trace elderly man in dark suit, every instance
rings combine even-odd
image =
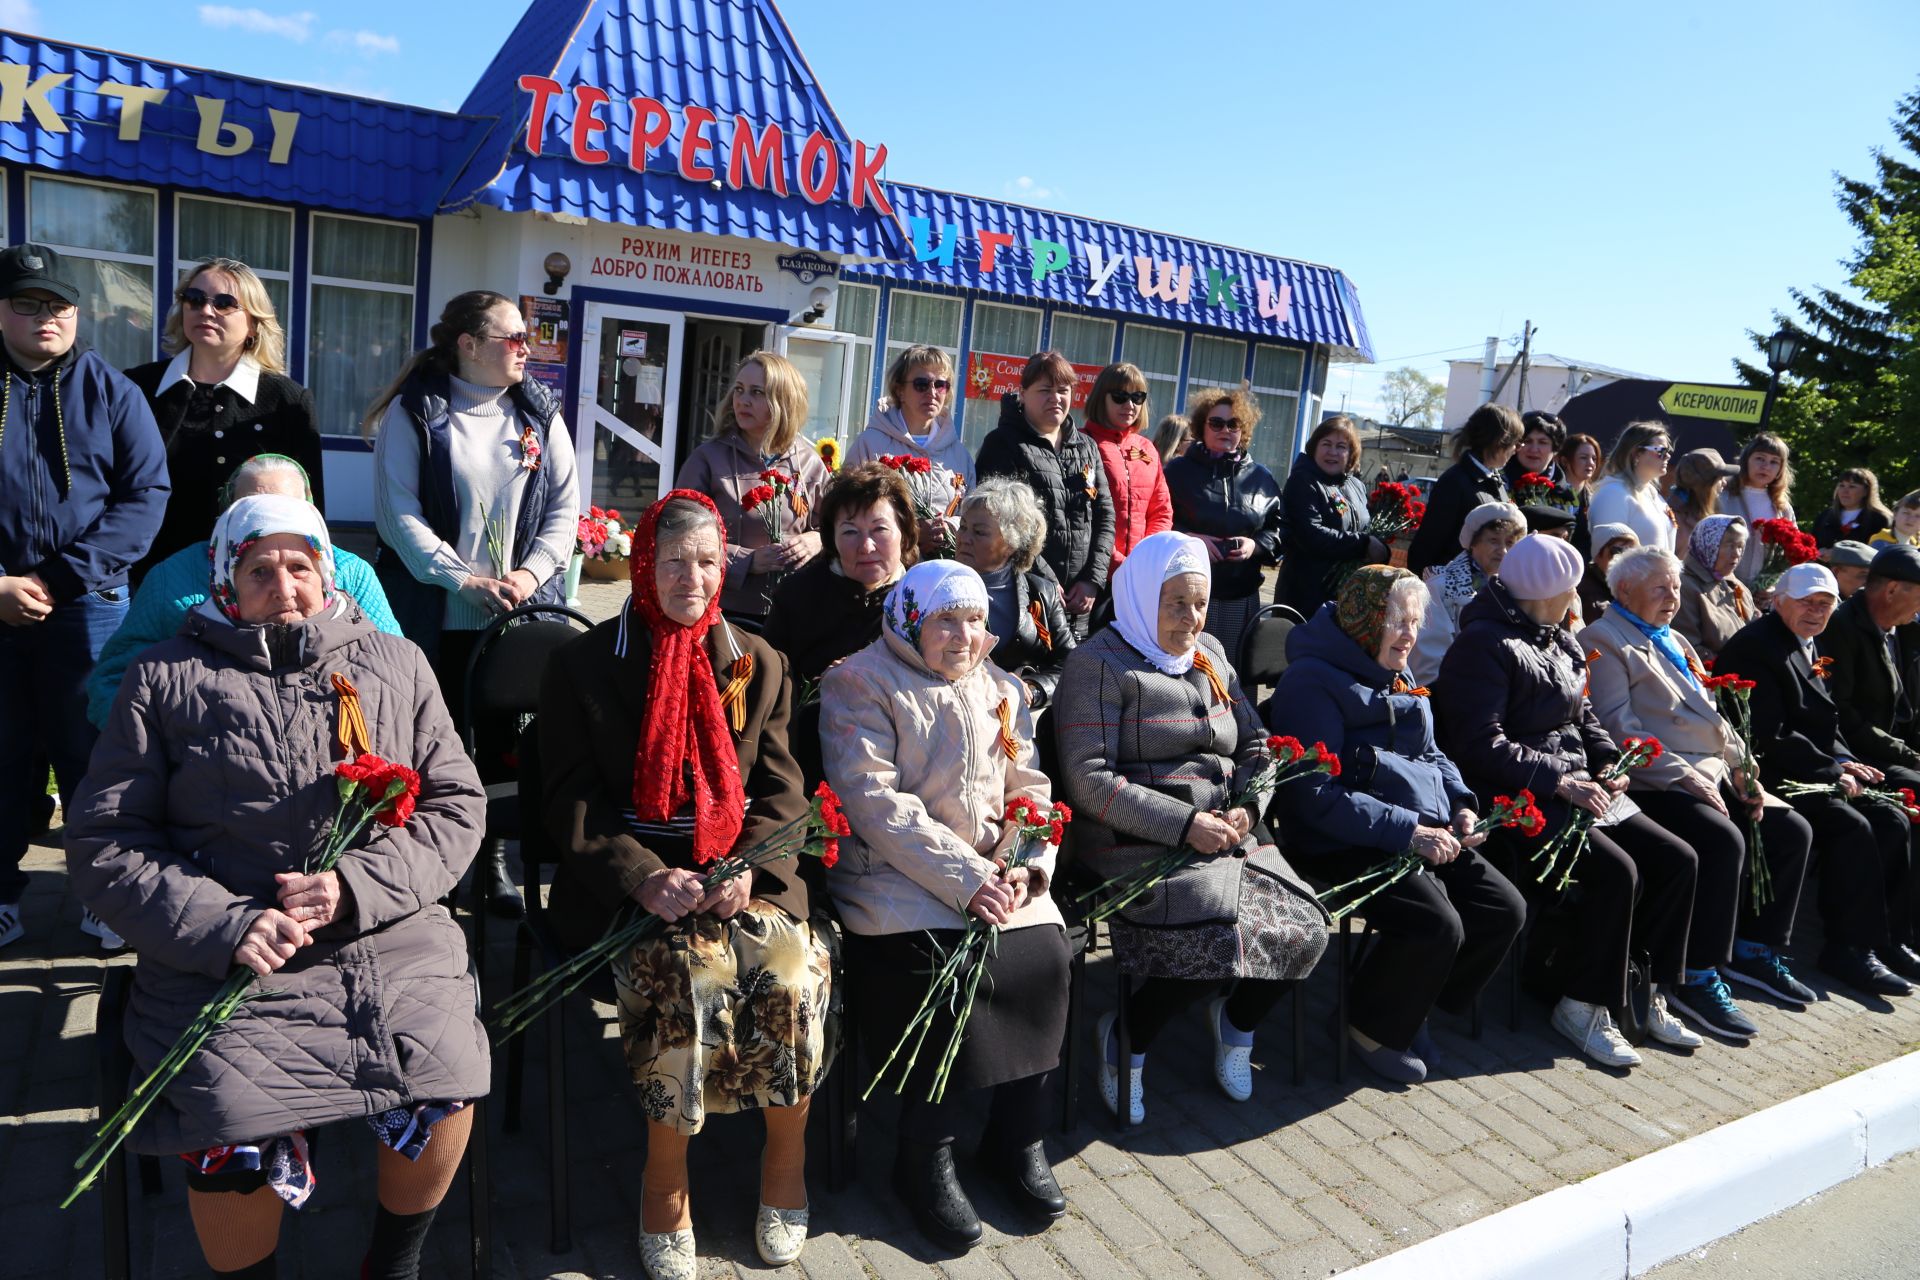
[[[1765,788],[1778,794],[1790,783],[1831,784],[1838,793],[1802,795],[1789,801],[1810,823],[1823,860],[1819,900],[1827,941],[1817,964],[1827,974],[1863,992],[1881,995],[1912,994],[1909,978],[1920,980],[1920,957],[1902,945],[1908,934],[1909,825],[1902,811],[1882,804],[1851,804],[1863,786],[1884,784],[1884,772],[1863,760],[1840,729],[1840,711],[1827,684],[1829,662],[1816,654],[1815,642],[1827,628],[1838,599],[1838,585],[1826,567],[1811,563],[1790,568],[1776,586],[1774,609],[1737,632],[1720,653],[1715,671],[1755,681],[1751,702],[1754,743]]]
[[[1890,773],[1900,786],[1920,786],[1920,751],[1914,747],[1920,733],[1915,724],[1915,691],[1903,674],[1898,629],[1911,622],[1920,610],[1920,548],[1888,544],[1880,549],[1869,567],[1866,587],[1836,607],[1832,621],[1818,641],[1819,652],[1832,659],[1829,690],[1838,710],[1840,730],[1862,760]]]

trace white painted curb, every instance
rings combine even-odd
[[[1626,1280],[1767,1217],[1900,1155],[1920,1148],[1920,1053],[1914,1053],[1814,1091],[1345,1272],[1351,1280]]]

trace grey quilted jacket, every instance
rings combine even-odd
[[[351,907],[255,989],[264,993],[211,1036],[130,1139],[136,1152],[166,1154],[262,1139],[415,1102],[474,1098],[488,1090],[489,1058],[461,930],[438,903],[476,855],[485,805],[478,778],[460,746],[425,655],[410,641],[376,632],[349,602],[293,627],[235,627],[203,605],[190,613],[176,637],[146,651],[129,669],[67,823],[68,870],[78,897],[138,952],[125,1034],[139,1077],[150,1071],[231,971],[233,951],[254,916],[276,901],[274,873],[298,870],[321,842],[335,807],[336,672],[356,685],[375,752],[416,769],[423,780],[417,810],[404,828],[369,827],[337,867]]]
[[[1110,625],[1095,633],[1068,656],[1052,707],[1063,789],[1075,811],[1073,848],[1095,882],[1135,870],[1183,842],[1196,813],[1222,811],[1264,760],[1265,729],[1237,681],[1217,639],[1204,633],[1199,639],[1234,701],[1226,707],[1212,698],[1206,677],[1196,668],[1178,677],[1159,672]],[[1137,926],[1170,927],[1235,921],[1243,873],[1249,863],[1281,878],[1307,901],[1315,899],[1258,825],[1235,851],[1183,867],[1120,914]]]

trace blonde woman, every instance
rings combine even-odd
[[[1660,423],[1638,422],[1625,426],[1605,464],[1605,477],[1594,492],[1590,508],[1591,525],[1623,524],[1634,532],[1643,546],[1659,546],[1672,552],[1676,545],[1678,521],[1659,490],[1673,452],[1671,437]]]
[[[907,348],[889,365],[886,394],[864,430],[848,445],[843,469],[892,455],[926,458],[934,466],[934,477],[943,491],[951,485],[959,495],[975,484],[975,462],[953,421],[952,408],[960,390],[956,368],[949,354],[936,346],[920,345]],[[939,521],[926,521],[919,530],[918,541],[922,556],[938,557],[955,520],[949,515],[945,530]]]
[[[1764,432],[1757,435],[1744,447],[1737,460],[1739,473],[1724,489],[1719,500],[1719,512],[1740,517],[1750,526],[1756,521],[1777,518],[1796,520],[1790,497],[1793,480],[1790,449],[1779,436]],[[1750,586],[1764,565],[1765,547],[1759,538],[1749,540],[1734,575]]]
[[[808,416],[808,392],[802,375],[784,356],[757,350],[742,362],[716,416],[716,435],[695,449],[683,465],[675,487],[703,492],[717,504],[725,526],[726,575],[721,594],[722,610],[731,618],[758,623],[766,617],[774,587],[791,571],[817,555],[822,547],[815,509],[831,475],[801,431]],[[781,534],[775,540],[763,508],[746,509],[745,496],[767,482],[762,475],[775,470],[785,479],[786,489],[773,499],[772,516]]]
[[[224,503],[223,489],[241,464],[260,453],[282,453],[298,461],[311,479],[314,504],[324,512],[324,479],[320,441],[311,393],[287,376],[285,335],[262,281],[246,264],[232,258],[214,257],[190,264],[181,278],[164,328],[162,347],[168,358],[128,370],[126,375],[146,395],[166,446],[173,486],[158,536],[133,573],[136,583],[152,565],[186,547],[206,543]]]

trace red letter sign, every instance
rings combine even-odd
[[[839,176],[840,163],[837,150],[823,133],[816,130],[809,137],[801,153],[798,176],[802,196],[815,205],[827,203],[834,196]],[[816,181],[816,170],[820,171]]]
[[[571,137],[571,150],[576,161],[585,164],[605,164],[610,154],[603,148],[593,145],[591,140],[594,134],[604,132],[607,127],[606,121],[599,117],[598,108],[609,100],[607,93],[599,88],[586,85],[576,85],[574,89],[575,111]]]
[[[861,208],[870,200],[876,212],[890,218],[894,213],[878,181],[878,175],[886,160],[887,150],[884,144],[880,145],[869,158],[864,142],[856,141],[854,145],[854,157],[851,202],[855,209]]]
[[[713,150],[713,140],[703,135],[702,130],[716,120],[715,114],[706,108],[689,104],[683,110],[683,133],[679,156],[680,173],[687,181],[712,182],[716,172],[712,166],[700,162],[696,158],[700,152]]]
[[[634,115],[631,140],[630,167],[637,171],[644,171],[652,151],[664,144],[670,135],[671,121],[668,109],[656,99],[637,97],[630,100]]]
[[[541,155],[541,142],[551,98],[561,92],[561,86],[556,80],[546,77],[531,75],[522,75],[517,82],[519,88],[533,94],[533,101],[525,143],[529,155],[537,156]]]
[[[747,184],[762,191],[770,187],[783,198],[789,195],[784,150],[784,134],[777,122],[768,124],[756,140],[747,116],[736,114],[733,137],[728,156],[727,185],[740,190]]]

